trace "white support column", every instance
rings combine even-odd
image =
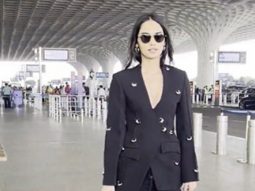
[[[244,158],[238,159],[237,158],[237,162],[243,163],[247,163],[248,155],[248,144],[249,128],[249,121],[251,120],[251,116],[249,113],[246,117],[246,132],[245,137],[246,143],[243,154]]]
[[[226,155],[227,151],[226,145],[227,141],[228,127],[228,116],[225,116],[221,115],[217,117],[217,135],[216,150],[216,154],[221,155]]]
[[[254,166],[255,162],[255,120],[249,120],[249,126],[248,137],[247,141],[248,145],[247,150],[247,160],[248,164],[253,164]]]
[[[199,45],[201,46],[198,50],[198,72],[196,81],[199,88],[200,87],[204,87],[205,85],[209,85],[214,84],[215,78],[215,69],[216,65],[215,60],[215,54],[213,49],[209,48],[206,45],[202,44],[204,45]]]
[[[202,120],[203,116],[202,113],[193,113],[193,127],[194,141],[195,147],[200,148],[202,144]]]

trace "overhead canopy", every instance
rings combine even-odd
[[[205,42],[208,37],[223,36],[222,42],[228,43],[255,38],[255,0],[143,0],[139,1],[135,0],[59,0],[0,0],[0,60],[29,60],[33,59],[33,53],[32,49],[39,46],[46,47],[64,47],[77,48],[77,53],[100,60],[104,60],[107,56],[114,56],[121,61],[125,60],[127,51],[128,41],[133,24],[138,16],[145,12],[155,12],[166,18],[166,22],[172,37],[176,52],[181,52],[196,49],[197,44],[202,38]]]

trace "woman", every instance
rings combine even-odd
[[[132,32],[130,47],[130,60],[125,70],[114,74],[110,88],[104,156],[104,174],[102,191],[191,191],[195,190],[198,179],[198,175],[197,164],[192,135],[192,118],[191,114],[189,82],[185,72],[170,66],[164,64],[167,55],[172,62],[173,50],[169,34],[156,15],[152,14],[147,14],[140,17],[137,21]],[[128,69],[133,60],[138,61],[138,66]],[[174,119],[176,115],[176,128],[174,128]]]

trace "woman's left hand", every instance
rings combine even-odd
[[[181,187],[181,191],[194,191],[196,189],[197,185],[197,181],[193,181],[191,182],[187,182],[183,183]]]

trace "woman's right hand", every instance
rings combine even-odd
[[[103,185],[101,191],[115,191],[115,187],[113,186],[111,186]]]

